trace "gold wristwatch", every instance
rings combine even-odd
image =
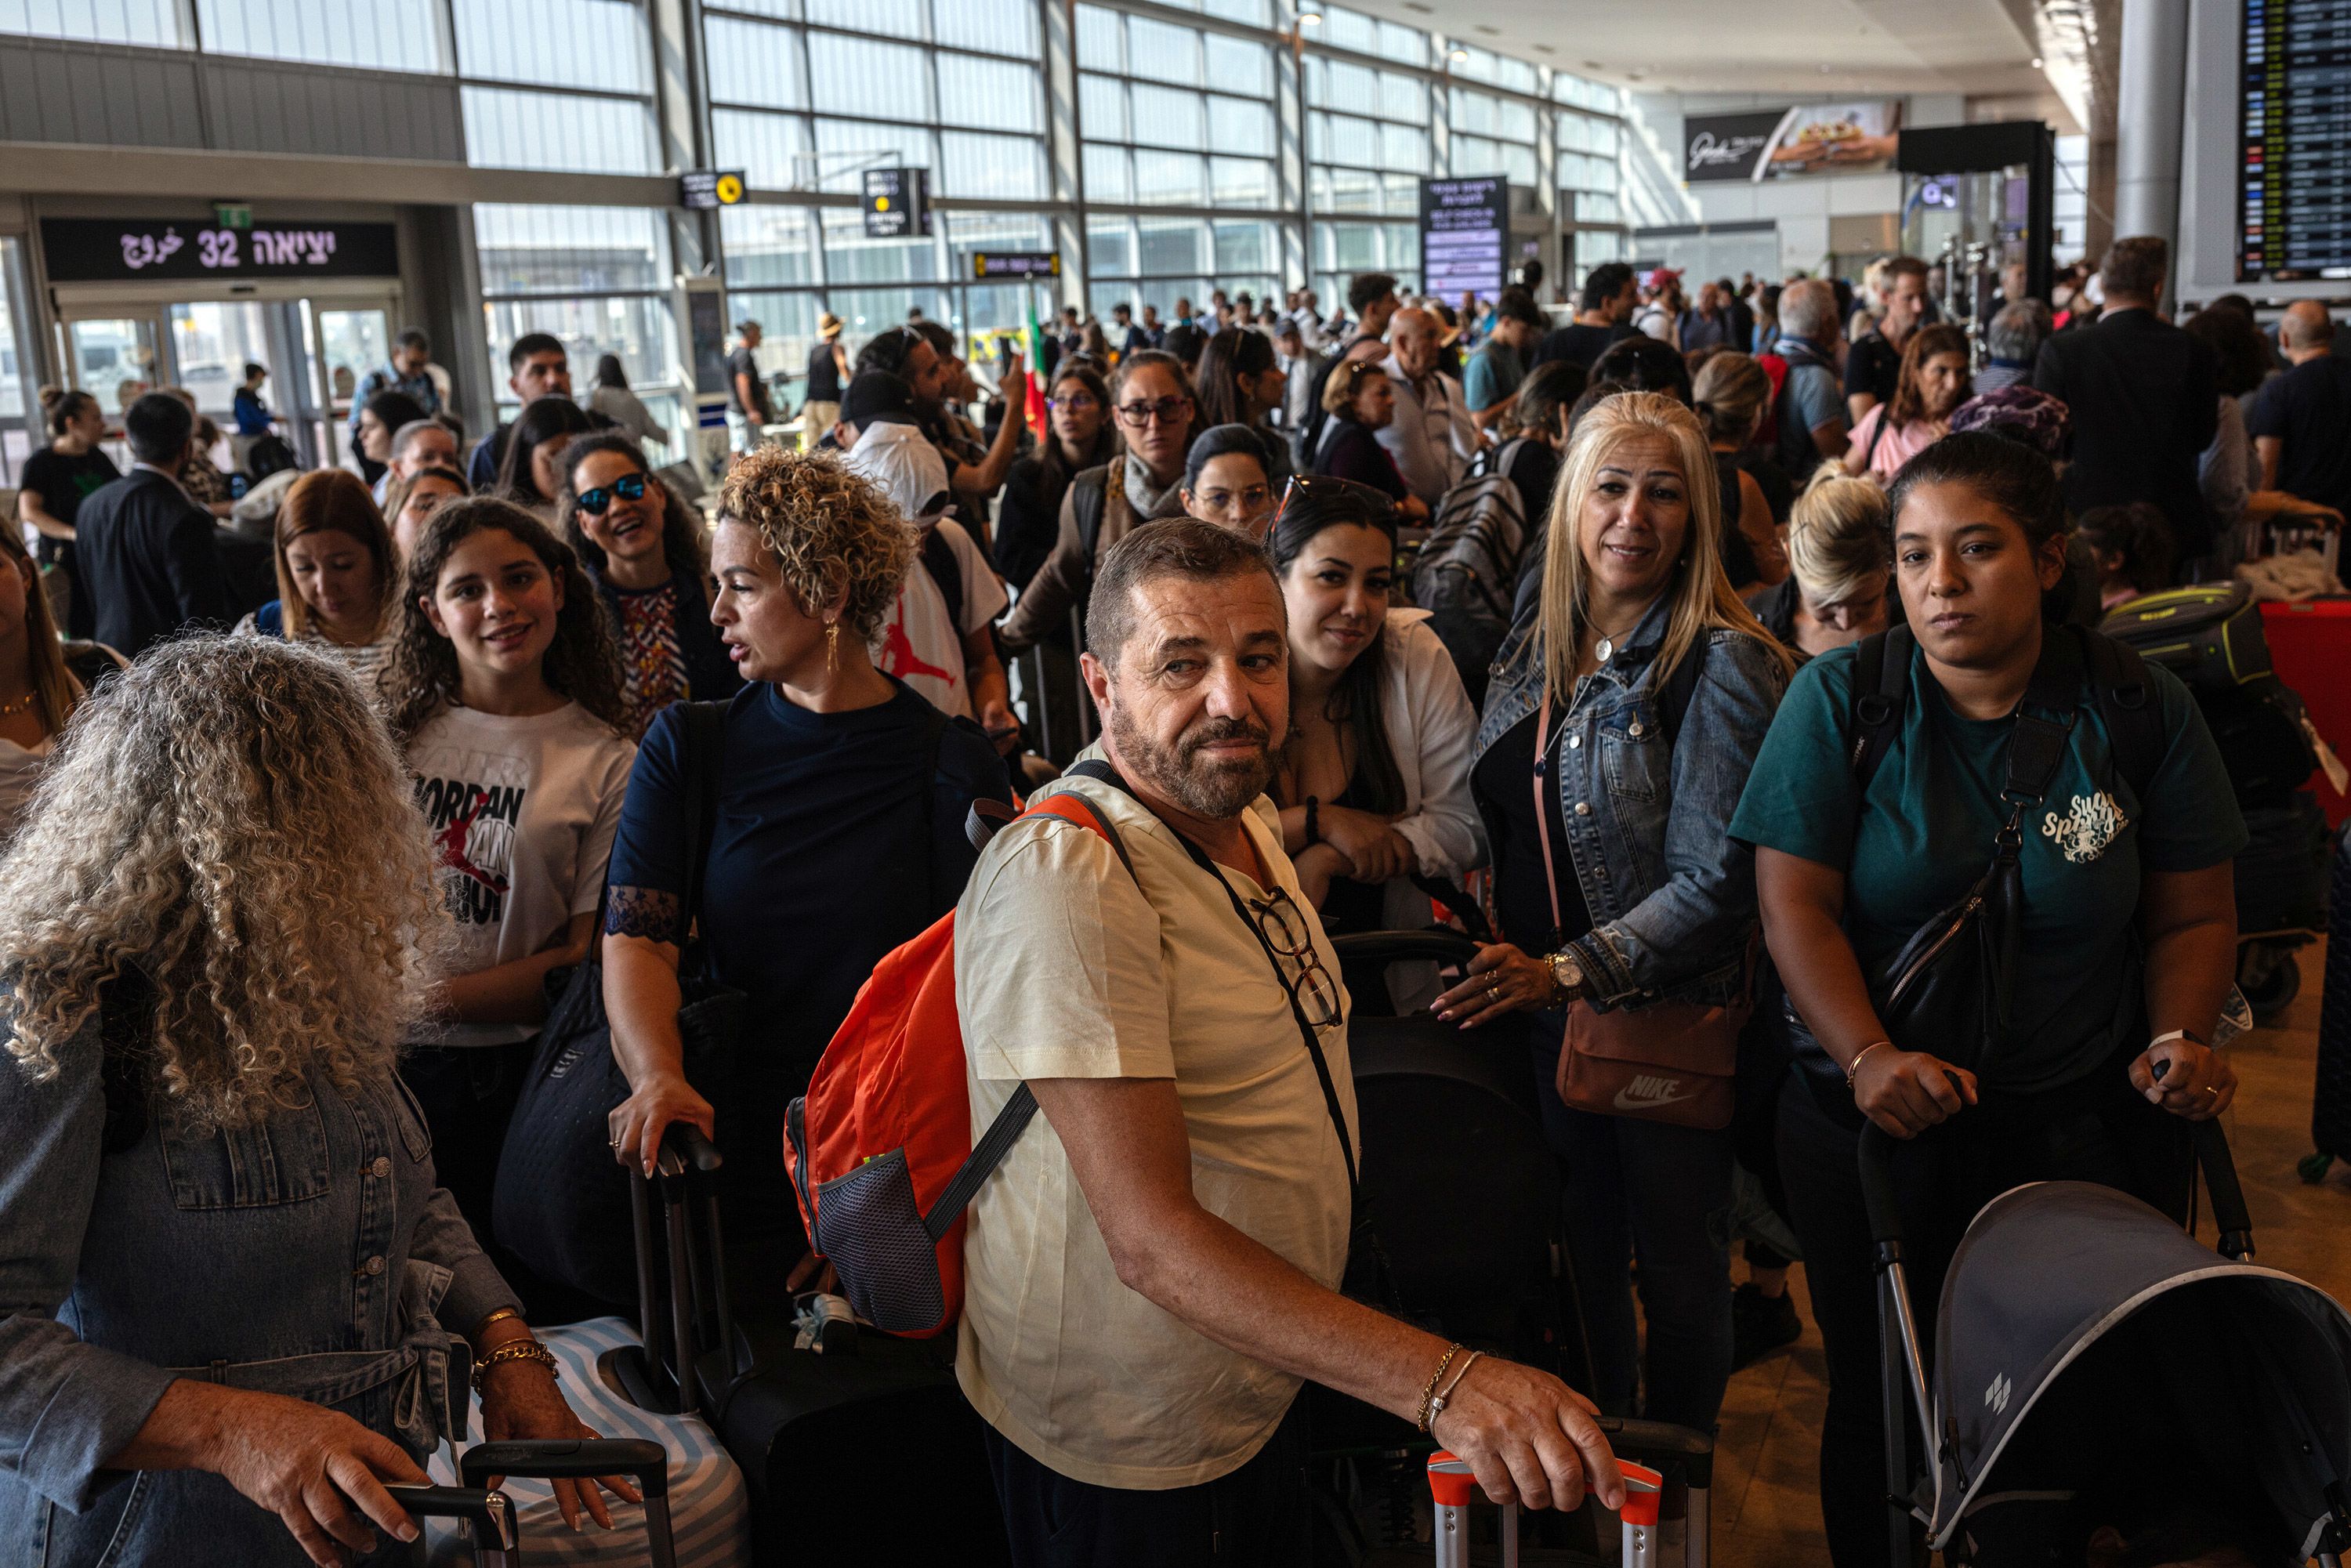
[[[1585,978],[1573,949],[1563,948],[1547,956],[1544,960],[1559,995],[1557,1002],[1563,1004],[1573,999],[1582,993]]]

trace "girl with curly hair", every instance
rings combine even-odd
[[[875,664],[868,647],[914,562],[914,531],[886,497],[832,457],[765,448],[738,460],[726,476],[713,554],[718,589],[711,617],[747,685],[725,708],[717,811],[697,912],[681,907],[691,855],[684,831],[685,710],[675,706],[654,717],[637,758],[613,851],[601,956],[614,1051],[633,1089],[609,1122],[620,1158],[650,1168],[664,1129],[683,1120],[715,1136],[712,1104],[684,1077],[678,972],[687,924],[695,918],[709,973],[748,994],[756,1030],[741,1053],[724,1146],[737,1193],[758,1207],[728,1222],[728,1240],[797,1241],[797,1219],[780,1165],[782,1118],[877,960],[952,908],[977,858],[963,828],[975,799],[1010,802],[1006,769],[982,731],[968,719],[951,719]]]
[[[351,673],[327,656],[273,639],[208,636],[167,643],[80,701],[0,874],[0,1361],[1,1538],[65,1568],[214,1562],[284,1568],[372,1553],[379,1537],[417,1533],[382,1483],[423,1483],[425,1455],[465,1428],[461,1336],[484,1362],[475,1377],[488,1436],[559,1439],[589,1437],[531,1350],[489,1354],[529,1340],[510,1290],[435,1178],[434,1153],[394,1074],[402,1033],[426,1005],[446,922],[433,894],[426,836],[398,754]],[[610,1519],[593,1487],[562,1486],[563,1512]]]
[[[451,977],[440,994],[436,1027],[418,1034],[404,1071],[439,1146],[443,1179],[477,1230],[488,1233],[489,1199],[500,1145],[546,1006],[546,974],[585,958],[634,747],[620,728],[625,716],[612,642],[594,591],[569,549],[519,507],[487,497],[450,503],[434,513],[406,569],[398,639],[381,682],[383,708],[405,752],[434,849],[436,873],[456,931]]]

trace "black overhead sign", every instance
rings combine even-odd
[[[743,171],[689,171],[680,175],[681,203],[688,210],[710,210],[740,204],[746,196],[746,178]]]
[[[1785,116],[1784,109],[1755,112],[1686,118],[1685,124],[1684,179],[1688,183],[1750,181],[1757,163]]]
[[[1421,253],[1426,293],[1449,301],[1468,292],[1493,298],[1504,284],[1504,253],[1509,228],[1509,185],[1501,176],[1462,178],[1423,178],[1420,182]]]
[[[862,175],[864,204],[864,233],[868,238],[902,238],[929,235],[931,227],[927,199],[927,169],[922,168],[868,169]]]
[[[207,219],[181,220],[52,218],[40,221],[45,272],[53,283],[136,281],[149,278],[235,280],[398,276],[399,268],[394,225],[371,222],[308,223],[256,220],[250,229],[227,228]]]
[[[977,280],[1002,278],[1052,278],[1061,276],[1061,261],[1057,251],[1039,252],[979,252],[973,255],[973,277]]]

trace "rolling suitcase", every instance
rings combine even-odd
[[[1600,1424],[1614,1448],[1627,1490],[1620,1514],[1620,1562],[1624,1568],[1703,1568],[1710,1559],[1710,1495],[1713,1440],[1702,1433],[1656,1423],[1604,1419]],[[1521,1545],[1518,1507],[1504,1505],[1491,1542],[1472,1546],[1474,1509],[1486,1500],[1465,1462],[1441,1449],[1428,1456],[1426,1466],[1431,1501],[1430,1530],[1437,1568],[1471,1568],[1471,1564],[1499,1564],[1500,1568],[1535,1568],[1538,1563],[1599,1563],[1595,1558]],[[1660,1540],[1660,1526],[1667,1518],[1684,1521],[1682,1552],[1670,1555]],[[1638,1453],[1658,1462],[1656,1468],[1631,1458]],[[1678,1500],[1680,1512],[1669,1514],[1665,1504]]]
[[[654,1177],[630,1181],[640,1312],[637,1328],[611,1316],[538,1332],[558,1360],[562,1391],[577,1415],[604,1437],[648,1444],[663,1455],[660,1514],[615,1505],[613,1531],[564,1527],[546,1478],[525,1469],[485,1469],[484,1453],[500,1459],[517,1451],[508,1444],[484,1444],[478,1407],[468,1412],[467,1447],[454,1471],[445,1456],[436,1455],[427,1472],[443,1483],[504,1473],[511,1523],[535,1543],[527,1550],[531,1568],[558,1563],[636,1568],[656,1560],[689,1568],[734,1568],[751,1560],[750,1498],[745,1476],[704,1417],[703,1376],[718,1375],[717,1358],[738,1354],[731,1315],[721,1298],[725,1271],[716,1264],[716,1203],[705,1179],[718,1166],[716,1153],[688,1126],[665,1139]],[[466,1541],[453,1526],[427,1531],[434,1568],[465,1563]],[[656,1200],[664,1212],[658,1238],[653,1218]],[[697,1243],[696,1229],[711,1239],[706,1255]],[[559,1475],[608,1472],[558,1470]]]
[[[2351,665],[2351,597],[2291,602],[2265,601],[2262,606],[2265,633],[2278,677],[2300,695],[2316,732],[2338,756],[2351,757],[2351,684],[2341,677]],[[2308,780],[2331,826],[2340,827],[2351,815],[2351,797],[2321,774]]]
[[[2339,841],[2333,859],[2331,917],[2318,1034],[2312,1120],[2313,1141],[2316,1152],[2300,1162],[2299,1172],[2305,1182],[2320,1181],[2335,1158],[2351,1158],[2351,834]]]

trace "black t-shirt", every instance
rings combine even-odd
[[[1551,502],[1561,466],[1560,455],[1542,442],[1525,439],[1499,467],[1520,490],[1524,519],[1531,535],[1547,528]]]
[[[1898,389],[1902,350],[1889,343],[1879,331],[1871,331],[1851,344],[1844,373],[1844,391],[1848,397],[1866,392],[1876,397],[1880,403],[1890,403]]]
[[[811,348],[808,363],[805,401],[839,402],[843,395],[836,359],[837,340],[820,340]],[[756,382],[758,374],[756,368],[751,372]],[[730,359],[730,372],[735,362]]]
[[[78,455],[68,455],[46,446],[29,455],[19,473],[19,488],[40,494],[45,513],[69,526],[74,525],[81,501],[99,487],[121,476],[119,468],[104,452],[95,448]],[[47,562],[61,559],[70,549],[70,543],[43,536],[38,540],[38,559]]]
[[[1721,564],[1724,574],[1735,588],[1759,581],[1761,571],[1749,539],[1739,524],[1741,507],[1740,469],[1736,453],[1715,453],[1714,457],[1719,486],[1720,523],[1719,528]]]
[[[1611,326],[1573,324],[1552,329],[1540,340],[1528,370],[1553,361],[1566,361],[1588,371],[1607,348],[1636,333],[1636,329],[1628,321]]]
[[[737,413],[747,418],[765,419],[768,413],[764,380],[752,350],[747,348],[739,348],[729,355],[726,361],[730,402]],[[741,383],[738,378],[747,378],[758,405],[746,408],[741,398]]]
[[[1544,872],[1541,831],[1537,818],[1532,779],[1538,715],[1530,715],[1498,738],[1473,768],[1472,786],[1492,841],[1496,910],[1503,938],[1531,955],[1545,954],[1589,931],[1593,923],[1576,876],[1555,780],[1548,779],[1545,791],[1552,862],[1560,901],[1561,926],[1553,932],[1550,889]],[[1554,724],[1550,739],[1556,755],[1558,729]]]
[[[2331,353],[2306,361],[2267,382],[2254,401],[2246,425],[2251,436],[2279,438],[2283,444],[2278,471],[2278,488],[2303,499],[2351,512],[2351,362]]]

